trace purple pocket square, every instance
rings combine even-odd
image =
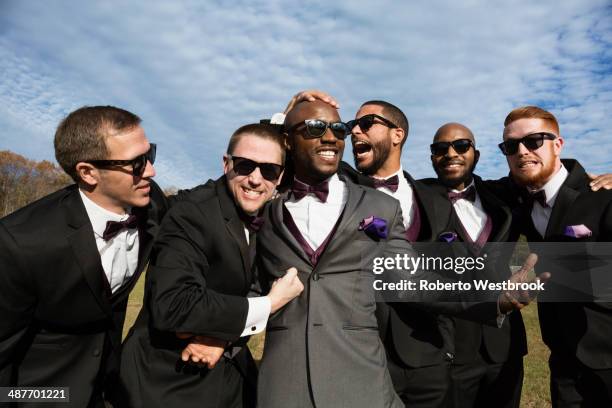
[[[387,221],[384,219],[373,216],[371,216],[362,220],[358,226],[358,230],[362,230],[369,236],[373,238],[379,238],[386,239],[388,235]]]
[[[453,232],[442,232],[438,237],[438,241],[440,242],[444,242],[449,243],[456,241],[457,238],[457,234]]]
[[[587,227],[583,224],[579,224],[581,225],[573,225],[565,227],[564,234],[566,236],[575,238],[579,238],[588,237],[592,235],[592,231]]]

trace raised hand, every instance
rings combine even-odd
[[[602,188],[608,190],[612,189],[612,174],[595,175],[591,173],[587,173],[590,180],[591,180],[590,184],[592,191],[597,191]]]
[[[499,295],[499,305],[501,313],[507,313],[514,309],[519,310],[526,306],[537,297],[537,291],[521,290],[508,290]],[[538,258],[536,254],[530,253],[521,268],[512,274],[512,275],[508,282],[515,283],[531,283],[540,282],[544,283],[549,280],[551,275],[549,272],[545,272],[533,279],[529,279],[528,275],[537,262]]]
[[[271,290],[267,296],[270,298],[271,304],[271,313],[274,313],[296,297],[300,295],[304,288],[302,283],[297,275],[298,273],[296,268],[292,267],[287,270],[285,275],[273,282]]]
[[[312,102],[318,99],[327,103],[333,107],[339,110],[340,106],[335,98],[324,92],[319,90],[304,90],[294,95],[288,104],[284,112],[286,114],[298,103],[304,101],[308,101]]]

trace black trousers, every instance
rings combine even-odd
[[[414,368],[406,366],[388,357],[388,366],[395,390],[406,407],[415,408],[431,408],[446,407],[448,403],[448,398],[450,382],[450,363],[445,363],[431,366]]]
[[[549,359],[549,364],[551,375],[551,383],[550,383],[552,406],[556,408],[564,408],[577,407],[586,408],[612,407],[612,369],[596,370],[590,368],[584,365],[573,356],[559,356],[552,354]]]
[[[478,359],[466,364],[452,364],[451,369],[452,384],[451,389],[450,406],[456,408],[483,407],[519,408],[524,371],[522,357],[512,358],[502,363],[495,363],[478,353]]]

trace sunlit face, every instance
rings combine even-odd
[[[131,165],[118,167],[98,168],[94,193],[96,201],[102,206],[114,212],[121,213],[130,207],[143,207],[148,205],[150,200],[149,194],[151,178],[155,176],[155,168],[148,161],[142,176],[133,176]],[[150,146],[142,126],[136,126],[105,137],[105,141],[108,152],[107,160],[131,160],[149,151]]]
[[[545,184],[554,174],[560,165],[560,154],[564,142],[552,125],[542,119],[536,118],[523,118],[510,123],[505,127],[503,137],[504,141],[510,139],[519,139],[527,135],[540,132],[547,132],[552,133],[558,136],[555,140],[544,140],[542,146],[536,150],[530,151],[521,143],[516,154],[512,155],[506,157],[513,179],[519,184],[535,188],[539,188]]]
[[[479,158],[479,153],[474,147],[470,147],[465,153],[459,153],[450,145],[445,155],[431,155],[431,159],[433,167],[441,182],[447,186],[453,188],[457,188],[467,183],[471,180],[473,171]],[[472,135],[464,129],[460,128],[452,128],[438,135],[433,142],[452,142],[456,140],[467,139],[472,141]]]
[[[294,164],[296,177],[307,184],[317,184],[330,177],[336,173],[343,153],[345,143],[343,139],[338,139],[328,127],[323,136],[319,138],[305,138],[306,128],[302,126],[291,132],[287,139],[288,148],[291,153]],[[287,123],[287,128],[309,119],[318,119],[329,123],[338,122],[340,118],[336,109],[323,102],[302,102],[291,115],[291,123]]]
[[[226,176],[228,187],[237,205],[245,212],[249,214],[254,214],[271,198],[283,174],[276,180],[271,181],[263,178],[259,167],[255,168],[249,175],[239,175],[233,169],[233,160],[224,155],[224,172]],[[270,163],[282,165],[282,149],[280,145],[274,141],[250,134],[242,136],[231,153],[232,156],[245,158],[260,163]]]
[[[354,159],[356,168],[364,174],[369,175],[375,174],[385,163],[389,156],[392,145],[392,134],[393,130],[386,126],[381,122],[376,121],[365,133],[357,124],[352,130],[352,134],[351,138],[352,142]],[[355,115],[355,119],[359,119],[363,116],[370,114],[376,114],[386,118],[383,112],[383,107],[376,105],[363,105]]]

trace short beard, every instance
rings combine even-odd
[[[534,175],[529,176],[524,174],[518,175],[513,173],[512,178],[517,184],[522,186],[534,188],[541,188],[551,177],[555,171],[555,160],[551,160],[549,165],[544,164],[540,172]]]
[[[373,156],[372,163],[368,166],[360,166],[355,159],[357,169],[363,174],[369,176],[373,175],[384,165],[388,158],[390,154],[391,146],[391,142],[390,138],[388,138],[371,145]]]

